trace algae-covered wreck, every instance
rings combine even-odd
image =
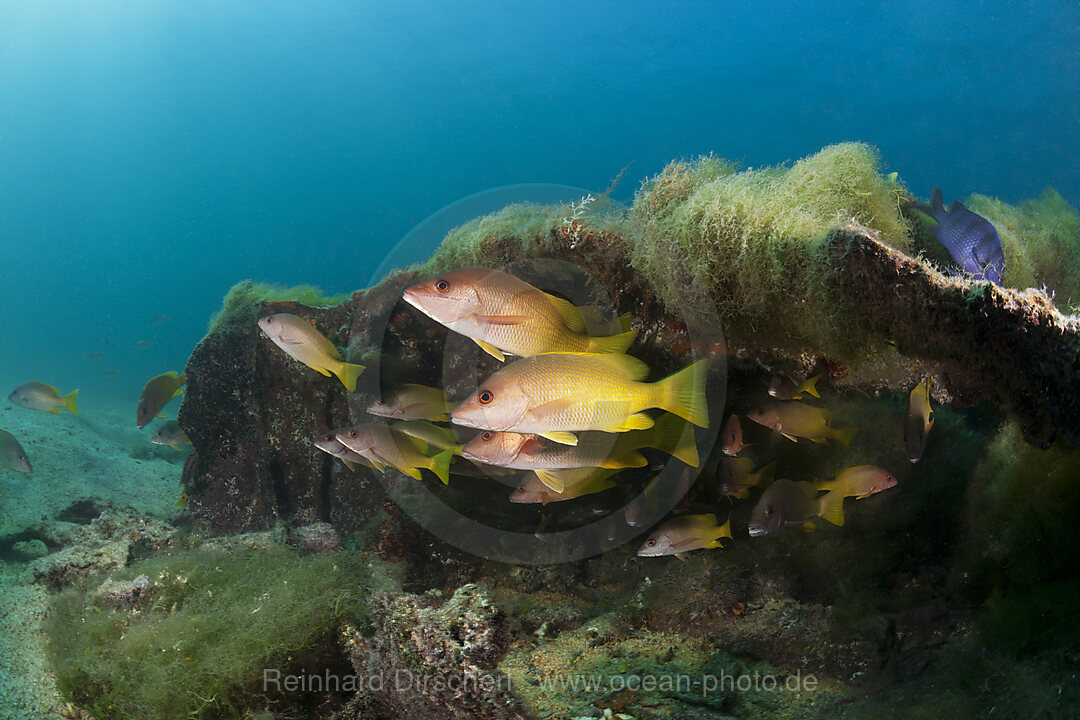
[[[712,156],[673,164],[641,185],[631,208],[514,205],[451,231],[436,255],[338,303],[238,290],[190,358],[180,424],[195,446],[183,473],[190,527],[158,529],[145,551],[110,569],[112,581],[137,590],[102,595],[102,577],[67,582],[50,625],[61,688],[93,717],[560,718],[878,717],[1017,716],[1036,707],[1057,718],[1080,700],[1072,607],[1080,582],[1073,560],[1080,546],[1072,521],[1080,507],[1080,320],[1080,228],[1077,213],[1051,191],[1018,208],[979,196],[968,205],[998,226],[1006,262],[1001,287],[953,274],[896,175],[884,176],[873,148],[849,142],[786,167],[741,170]],[[455,460],[449,484],[371,467],[347,467],[313,444],[330,431],[373,421],[366,408],[406,383],[442,389],[450,402],[464,399],[503,364],[401,301],[404,288],[451,269],[498,268],[578,307],[598,308],[581,322],[617,333],[621,317],[637,335],[629,350],[656,380],[704,359],[709,428],[694,430],[697,466],[650,447],[570,501],[550,503],[509,502],[520,478]],[[860,465],[888,467],[890,484],[843,503],[843,524],[817,522],[817,531],[751,538],[746,526],[768,477],[809,484]],[[747,500],[729,497],[717,486],[724,469],[719,430],[733,411],[743,417],[766,401],[773,376],[805,379],[820,373],[815,395],[798,400],[857,432],[843,441],[746,422],[736,452],[754,477]],[[353,392],[291,359],[261,334],[255,320],[276,311],[301,316],[365,370]],[[635,556],[646,532],[672,516],[712,515],[728,523],[734,538],[676,558]],[[912,389],[925,381],[935,422],[919,463],[909,462],[900,433]]]

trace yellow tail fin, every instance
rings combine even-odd
[[[735,541],[731,532],[730,520],[730,516],[727,521],[720,527],[716,538],[705,547],[714,548],[722,548],[723,546],[722,539],[726,538],[730,540]]]
[[[634,341],[637,335],[637,331],[629,331],[620,334],[603,337],[590,337],[587,352],[592,353],[625,353]]]
[[[432,457],[429,469],[436,474],[443,484],[449,484],[449,467],[455,452],[451,449],[447,449]]]
[[[823,376],[823,372],[818,374],[804,381],[802,385],[801,390],[806,392],[816,398],[820,399],[819,391],[815,388],[818,382]]]
[[[669,411],[700,427],[708,427],[708,412],[705,395],[705,382],[707,371],[707,360],[701,360],[658,382],[663,392],[661,408]]]
[[[844,523],[843,503],[844,493],[843,488],[838,488],[831,491],[819,500],[819,511],[822,518],[832,524],[841,527]]]
[[[65,405],[62,406],[74,414],[78,414],[76,403],[76,400],[79,390],[77,389],[62,397]]]
[[[853,427],[848,428],[832,428],[831,438],[840,441],[845,447],[850,449],[850,444],[853,437],[859,428]]]
[[[344,385],[348,392],[354,392],[356,387],[357,379],[365,369],[365,366],[356,364],[346,363],[342,362],[340,367],[335,369],[335,373]]]
[[[700,459],[693,429],[686,421],[673,414],[665,414],[655,421],[651,446],[673,456],[692,467],[699,467]]]

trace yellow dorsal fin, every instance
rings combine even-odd
[[[590,358],[594,361],[605,365],[620,378],[637,381],[642,381],[647,377],[650,371],[649,366],[641,360],[625,354],[617,353],[562,353],[562,355],[573,357]]]
[[[547,300],[553,305],[568,328],[577,333],[584,333],[586,329],[586,324],[583,316],[580,310],[574,305],[568,301],[548,293],[543,293]]]
[[[563,431],[552,431],[548,432],[538,433],[540,436],[557,443],[565,445],[576,446],[578,443],[578,439],[575,433]]]

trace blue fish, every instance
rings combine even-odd
[[[1000,238],[995,228],[988,220],[966,208],[960,201],[956,200],[947,212],[944,208],[941,189],[935,186],[930,205],[919,204],[913,205],[914,209],[921,211],[938,222],[940,226],[930,229],[963,271],[969,273],[977,280],[984,280],[999,285],[1004,268],[1004,256]]]

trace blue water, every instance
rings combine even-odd
[[[757,4],[651,1],[502,3],[209,1],[77,2],[1,0],[0,5],[0,229],[4,342],[0,379],[7,387],[31,378],[82,390],[81,401],[134,400],[147,377],[182,365],[229,286],[245,278],[345,292],[364,286],[386,249],[439,208],[471,193],[513,183],[555,183],[602,191],[625,166],[631,165],[615,196],[627,202],[640,181],[674,158],[713,152],[754,167],[797,159],[836,141],[860,139],[880,147],[885,164],[924,198],[939,183],[949,199],[978,191],[1018,202],[1053,184],[1073,205],[1080,205],[1080,10],[1076,3],[777,3],[762,11]]]

